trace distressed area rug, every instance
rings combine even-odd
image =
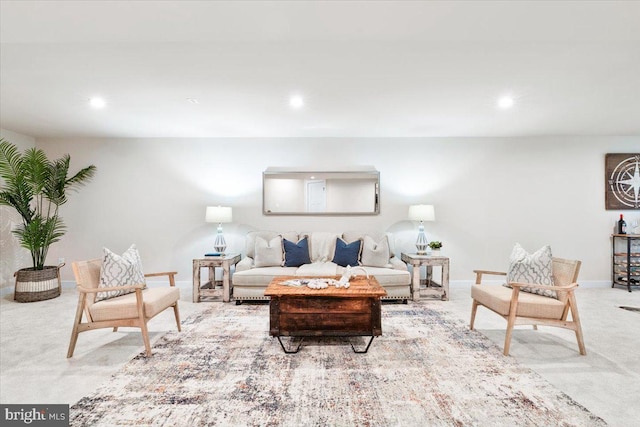
[[[442,310],[441,303],[383,306],[383,336],[375,339],[368,354],[354,354],[349,343],[336,338],[305,341],[298,354],[284,354],[277,340],[268,336],[268,306],[216,304],[184,322],[183,332],[169,332],[153,346],[153,358],[136,357],[95,392],[70,407],[71,426],[471,426],[599,426],[605,423],[532,371],[520,365],[512,358],[503,356],[500,349],[477,331],[469,331],[464,322]],[[365,345],[365,339],[354,338],[354,344]]]

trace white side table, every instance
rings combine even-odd
[[[222,256],[208,257],[197,259],[193,259],[193,303],[199,303],[203,297],[220,297],[220,289],[216,289],[215,272],[215,267],[221,267],[223,270],[222,283],[222,302],[230,302],[232,284],[231,283],[231,276],[230,267],[237,264],[241,258],[240,254],[227,254]],[[207,267],[209,271],[208,276],[209,280],[203,285],[201,285],[201,268]]]
[[[444,301],[449,300],[449,277],[450,261],[448,257],[441,256],[421,255],[413,253],[401,253],[401,260],[413,267],[412,284],[412,292],[413,300],[417,300],[424,296],[437,297]],[[437,282],[433,280],[433,266],[441,266],[441,281]],[[427,274],[425,282],[425,287],[421,287],[421,266],[426,266]]]

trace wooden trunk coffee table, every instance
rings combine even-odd
[[[351,344],[353,351],[357,353],[366,353],[374,337],[382,335],[381,322],[381,305],[380,298],[387,293],[374,277],[357,276],[351,279],[349,288],[338,288],[331,286],[325,289],[312,289],[305,286],[298,287],[283,285],[282,282],[293,279],[319,279],[294,276],[282,276],[273,279],[265,291],[265,296],[270,296],[270,335],[277,337],[285,353],[298,353],[302,339],[295,350],[288,350],[282,342],[281,336],[300,337],[339,337],[371,336],[365,350],[359,351]],[[337,280],[340,276],[330,277]]]

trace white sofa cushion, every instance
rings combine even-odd
[[[411,276],[407,270],[400,270],[391,268],[373,267],[369,267],[363,266],[364,270],[371,276],[375,276],[378,281],[383,287],[394,286],[408,286],[411,281]],[[337,266],[337,274],[342,275],[345,269],[345,268]],[[363,274],[362,270],[358,269],[353,273],[359,276]]]
[[[233,275],[233,284],[234,288],[237,286],[258,286],[265,288],[271,281],[274,277],[281,276],[295,276],[298,268],[294,267],[263,267],[259,268],[253,268],[241,271],[236,271]]]
[[[300,266],[297,270],[295,274],[298,276],[334,276],[338,274],[337,270],[339,266],[332,262],[328,261],[326,262],[317,262]]]

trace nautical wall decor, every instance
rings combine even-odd
[[[607,210],[640,210],[640,153],[631,154],[627,153],[607,153],[605,160],[605,202]]]

